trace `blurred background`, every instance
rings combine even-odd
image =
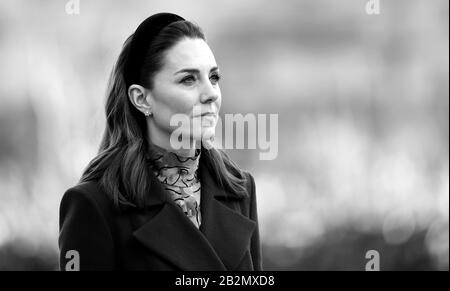
[[[96,154],[104,125],[104,95],[109,74],[124,41],[147,15],[164,11],[176,13],[199,24],[204,30],[222,73],[223,113],[279,113],[278,158],[270,161],[259,160],[259,150],[228,150],[238,164],[252,173],[256,180],[261,235],[265,270],[365,270],[367,250],[377,250],[380,254],[380,270],[449,270],[449,2],[445,0],[381,0],[380,15],[368,15],[365,10],[366,0],[307,0],[261,1],[257,0],[199,1],[80,1],[80,14],[68,15],[65,8],[68,0],[46,1],[2,0],[0,7],[0,270],[58,270],[58,226],[59,202],[65,190],[77,183],[83,169]]]

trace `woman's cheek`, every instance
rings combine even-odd
[[[190,93],[191,92],[186,92],[186,89],[176,87],[172,87],[170,91],[169,89],[166,95],[165,99],[167,106],[171,107],[172,111],[175,113],[186,113],[186,111],[190,106],[191,100],[193,99]]]
[[[221,97],[219,97],[216,102],[218,102],[216,104],[217,112],[218,114],[221,108]]]

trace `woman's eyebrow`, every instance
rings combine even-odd
[[[175,71],[175,75],[179,73],[187,72],[190,73],[194,73],[198,74],[201,72],[197,69],[191,68],[184,68],[186,69],[182,69],[176,72]],[[219,70],[218,66],[215,66],[210,69],[210,72],[217,71]]]

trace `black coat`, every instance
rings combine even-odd
[[[60,207],[60,233],[59,237],[60,259],[60,267],[63,271],[70,258],[66,258],[66,251],[75,250],[79,253],[80,270],[196,270],[200,271],[217,270],[262,270],[261,248],[260,244],[254,178],[247,172],[248,180],[246,187],[250,198],[239,198],[222,189],[216,184],[209,171],[201,169],[203,163],[200,163],[201,203],[202,224],[198,230],[178,206],[164,196],[163,188],[152,175],[152,192],[149,196],[148,207],[144,210],[131,209],[119,212],[113,207],[113,203],[96,182],[84,182],[67,190],[62,199]]]

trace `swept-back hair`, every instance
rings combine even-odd
[[[148,144],[146,132],[147,128],[145,116],[134,107],[128,97],[127,91],[128,87],[125,81],[125,65],[130,52],[130,44],[134,36],[132,34],[125,42],[110,77],[106,95],[106,126],[97,156],[88,164],[81,177],[80,182],[91,181],[97,181],[114,202],[116,208],[125,205],[141,208],[145,207],[145,195],[151,195],[150,179],[151,171],[146,160],[146,155]],[[163,66],[165,52],[181,40],[185,38],[200,39],[206,40],[201,28],[192,22],[183,20],[174,22],[163,28],[150,44],[144,58],[140,75],[140,83],[150,89],[154,88],[153,77]],[[214,148],[209,149],[203,148],[201,158],[219,186],[237,196],[246,196],[245,183],[245,176],[236,164],[221,150]]]

